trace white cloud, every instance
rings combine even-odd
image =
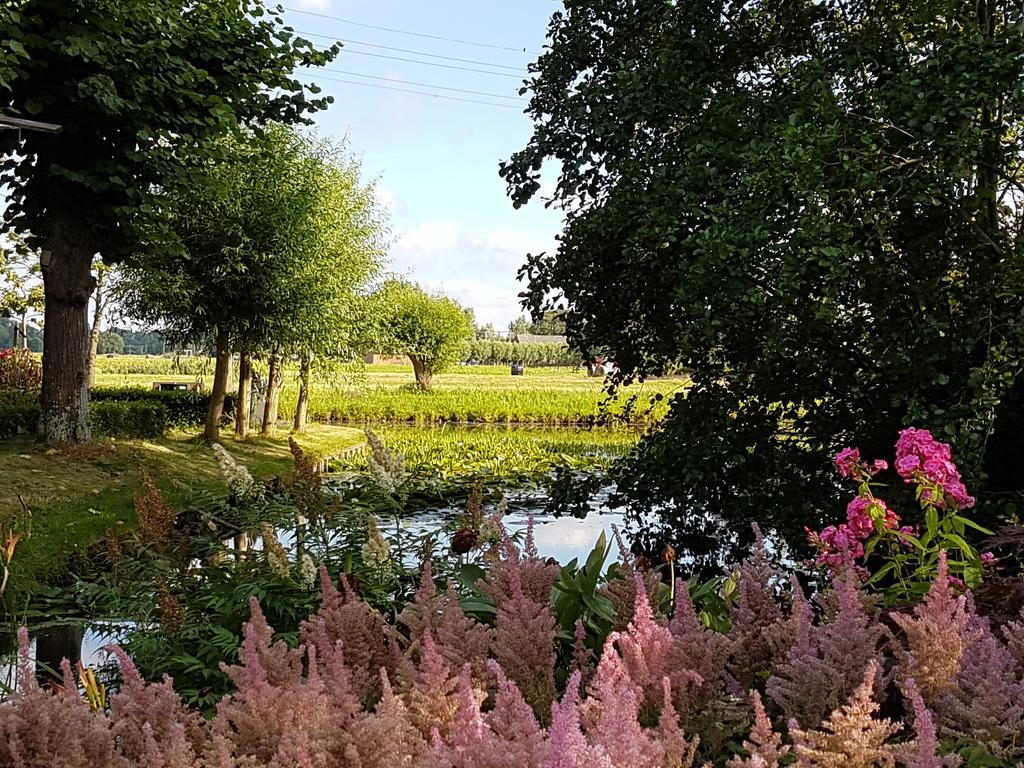
[[[329,9],[331,6],[331,0],[291,0],[291,5],[298,10],[320,11]]]
[[[399,234],[390,254],[393,271],[421,283],[427,289],[441,291],[475,310],[478,323],[492,323],[498,328],[503,328],[523,311],[517,295],[525,288],[515,277],[527,254],[552,249],[555,243],[519,230],[497,229],[481,232],[467,231],[454,222],[436,220],[423,223]]]

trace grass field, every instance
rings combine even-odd
[[[318,375],[313,383],[309,413],[312,420],[337,423],[388,422],[427,424],[449,422],[499,424],[570,425],[591,423],[603,413],[603,406],[613,415],[624,415],[633,423],[649,423],[665,415],[668,398],[688,385],[684,376],[654,380],[623,390],[615,400],[607,403],[602,380],[587,377],[585,371],[565,368],[527,368],[525,376],[513,377],[506,366],[463,366],[435,377],[431,392],[415,391],[411,366],[373,365],[362,371]],[[150,386],[155,379],[202,380],[208,388],[212,380],[212,363],[208,359],[186,359],[179,370],[173,370],[171,359],[101,358],[97,362],[97,386]],[[296,370],[287,368],[281,399],[280,418],[291,418],[297,397]]]
[[[104,535],[105,529],[131,527],[135,522],[131,496],[141,488],[141,470],[145,468],[174,508],[181,508],[200,498],[226,495],[227,489],[211,449],[197,441],[193,435],[177,434],[157,441],[122,440],[63,451],[47,449],[26,438],[0,441],[0,522],[26,535],[18,546],[11,572],[14,595],[32,583],[73,569],[76,555]],[[287,436],[271,439],[259,438],[237,443],[225,435],[224,445],[235,458],[244,463],[258,480],[286,474],[293,467]],[[352,428],[311,425],[308,432],[297,440],[314,459],[334,456],[365,441],[361,431]]]

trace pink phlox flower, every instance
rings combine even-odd
[[[841,477],[853,477],[857,466],[861,460],[858,448],[845,447],[835,455],[834,462]]]
[[[921,482],[937,486],[943,490],[944,494],[950,497],[957,508],[962,509],[972,507],[976,500],[968,494],[962,482],[960,474],[952,458],[952,452],[949,444],[937,441],[928,430],[918,429],[911,427],[901,431],[896,446],[896,470],[906,482]],[[925,488],[921,496],[925,502],[934,503],[939,506],[946,506],[946,498],[936,498],[930,488]]]

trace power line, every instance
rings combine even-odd
[[[366,51],[349,50],[345,51],[349,54],[362,55],[373,57],[413,63],[441,68],[479,73],[491,75],[522,79],[522,76],[510,73],[489,71],[480,69],[420,60],[375,53]]]
[[[451,87],[447,86],[403,80],[401,79],[370,75],[362,73],[328,68],[323,68],[323,71],[340,74],[415,86],[431,88],[461,93],[507,99],[518,101],[528,101],[523,97]]]
[[[356,81],[332,77],[321,75],[317,75],[318,79],[341,83],[408,93],[415,94],[453,101],[516,109],[517,105],[456,97],[416,90]]]
[[[480,47],[536,55],[540,55],[540,52],[527,49],[486,43],[442,36],[388,27],[368,24],[351,20],[344,18],[295,8],[285,7],[287,11],[338,21],[355,26],[382,31],[386,31],[395,33]]]
[[[518,72],[528,72],[524,67],[511,66],[484,61],[458,58],[421,51],[371,43],[327,35],[296,30],[296,34],[305,35],[344,42],[352,44],[400,52],[451,61],[480,65],[498,69],[506,69]]]

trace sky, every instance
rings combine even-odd
[[[528,64],[542,48],[549,16],[561,5],[553,0],[360,0],[282,0],[288,25],[315,42],[343,41],[344,48],[337,60],[310,76],[336,103],[315,118],[320,133],[337,138],[347,137],[350,149],[361,159],[365,179],[376,183],[378,198],[387,209],[392,234],[388,270],[414,280],[430,290],[441,291],[474,309],[479,324],[492,323],[499,331],[522,312],[517,294],[524,288],[515,278],[528,253],[553,250],[562,218],[537,200],[515,211],[497,172],[499,162],[524,146],[531,133],[531,120],[521,112],[527,102],[517,95]],[[486,103],[471,103],[389,89],[411,90]],[[410,59],[466,69],[452,69],[396,59]],[[459,39],[461,43],[422,35]],[[413,35],[376,28],[418,33]]]

